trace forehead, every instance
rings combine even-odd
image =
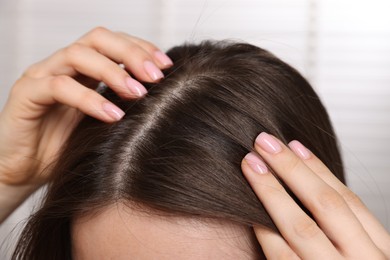
[[[176,217],[170,217],[147,213],[129,208],[120,203],[107,208],[98,215],[75,218],[72,228],[72,236],[73,258],[86,260],[91,259],[250,259],[247,229],[236,224],[213,221],[205,221]]]

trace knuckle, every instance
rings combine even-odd
[[[34,64],[30,66],[25,70],[25,71],[22,76],[24,76],[32,78],[40,78],[42,75],[42,71],[39,65],[38,64]]]
[[[15,83],[11,89],[9,93],[9,97],[12,98],[14,98],[15,96],[16,99],[21,96],[24,92],[27,84],[25,84],[25,79],[22,77],[15,82]]]
[[[288,195],[286,191],[283,187],[283,186],[277,183],[273,183],[269,182],[270,183],[264,183],[264,181],[259,180],[255,180],[254,183],[258,189],[258,191],[265,195],[263,195],[263,197],[267,197],[283,196]]]
[[[131,53],[132,52],[143,53],[144,51],[139,45],[133,42],[129,42],[131,41],[127,42],[125,47],[127,52]]]
[[[364,204],[358,195],[357,195],[353,192],[351,190],[347,189],[346,191],[342,193],[342,197],[343,197],[346,203],[352,207],[357,208],[363,206]]]
[[[82,44],[77,42],[70,45],[64,49],[64,53],[66,57],[72,59],[73,57],[77,57],[85,50],[85,46]]]
[[[135,37],[123,31],[118,30],[113,32],[121,36],[126,37],[134,38]]]
[[[98,26],[94,28],[87,34],[92,38],[95,39],[99,39],[102,35],[106,34],[109,30],[106,28],[102,26]]]
[[[159,50],[159,48],[151,42],[144,39],[139,38],[135,36],[130,35],[131,38],[140,45],[146,48],[146,49],[155,50]]]
[[[342,196],[335,191],[334,189],[330,188],[328,188],[318,194],[316,202],[316,209],[321,212],[328,211],[332,210],[331,211],[339,209],[345,206],[346,204]]]
[[[125,53],[132,53],[133,55],[131,60],[126,60],[130,63],[132,63],[131,61],[133,60],[141,62],[142,61],[147,59],[152,60],[153,60],[149,52],[145,50],[142,46],[135,42],[129,41],[128,41],[122,45],[124,54]]]
[[[121,85],[115,80],[113,79],[124,78],[128,75],[127,74],[125,71],[125,70],[119,68],[119,66],[115,66],[114,64],[112,65],[108,65],[106,69],[101,72],[100,76],[100,80],[101,80],[114,87],[119,87],[120,89]]]
[[[69,84],[69,77],[65,75],[57,75],[59,76],[54,76],[50,81],[50,88],[52,88],[52,90],[56,91],[60,89],[61,89],[68,84]]]
[[[299,171],[302,165],[302,163],[300,159],[297,157],[293,156],[286,161],[283,171],[286,172],[294,172]]]
[[[85,102],[89,100],[93,100],[96,96],[96,95],[95,91],[94,91],[90,89],[86,88],[87,89],[84,89],[80,96],[81,102]]]
[[[294,231],[295,235],[303,239],[311,239],[319,235],[320,234],[320,230],[316,223],[312,220],[307,220],[305,219],[304,221],[300,221],[295,224],[294,227]]]
[[[140,41],[142,40],[136,40],[135,42],[138,46],[144,50],[146,50],[146,52],[151,53],[155,51],[156,51],[160,50],[153,44],[144,40]]]

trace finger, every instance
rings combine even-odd
[[[140,38],[121,32],[116,32],[118,33],[129,40],[130,41],[132,41],[136,43],[151,55],[156,64],[162,69],[162,68],[166,68],[172,66],[173,64],[172,60],[164,53],[157,47],[153,44],[152,43]]]
[[[300,259],[294,251],[290,247],[280,234],[279,234],[264,227],[260,226],[255,226],[254,229],[257,238],[262,248],[263,252],[267,259]]]
[[[31,112],[35,111],[39,113],[42,109],[42,106],[50,106],[57,103],[64,104],[77,109],[90,116],[106,122],[114,122],[120,120],[124,115],[123,111],[95,91],[84,86],[79,83],[72,78],[68,76],[61,75],[61,76],[48,77],[43,79],[29,79],[23,78],[19,81],[20,86],[29,84],[30,88],[18,88],[16,84],[13,93],[17,92],[18,100],[28,99],[31,102],[24,102],[24,106],[29,106],[28,108]]]
[[[77,41],[95,49],[102,54],[119,63],[123,63],[128,70],[130,70],[135,77],[140,80],[150,82],[157,81],[163,77],[163,74],[154,61],[155,59],[152,55],[133,40],[126,38],[121,35],[101,27],[98,27],[93,30],[84,37]]]
[[[261,133],[257,138],[255,144],[256,151],[261,155],[274,170],[277,175],[292,191],[313,215],[320,227],[336,246],[341,250],[343,254],[354,254],[364,247],[364,253],[369,254],[377,251],[376,247],[357,218],[339,193],[327,184],[320,178],[308,167],[289,149],[281,142],[274,137],[266,133]]]
[[[301,158],[304,163],[315,173],[330,186],[336,190],[344,199],[353,212],[376,245],[384,252],[386,252],[390,257],[390,239],[389,234],[383,226],[364,204],[361,199],[339,180],[319,158],[314,155],[314,154],[298,141],[295,140],[289,143],[289,146],[294,153]]]
[[[242,163],[242,170],[249,183],[269,214],[283,237],[299,257],[310,259],[333,259],[338,256],[338,252],[329,240],[316,224],[296,203],[288,194],[283,187],[272,174],[270,174],[265,165],[258,156],[253,153],[249,153],[244,159]]]
[[[76,43],[56,53],[48,59],[29,68],[24,74],[31,77],[43,77],[55,75],[66,75],[73,76],[79,73],[100,81],[103,81],[119,95],[125,98],[133,98],[143,96],[147,91],[140,83],[130,77],[126,71],[119,67],[116,63],[94,50],[81,44]],[[39,75],[36,74],[38,70]]]

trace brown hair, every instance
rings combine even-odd
[[[46,198],[41,209],[32,216],[23,232],[13,257],[17,259],[71,259],[71,241],[70,226],[74,217],[96,211],[119,200],[134,202],[158,211],[186,217],[224,219],[250,227],[255,223],[276,230],[274,224],[243,176],[240,167],[241,160],[252,148],[255,137],[264,130],[287,142],[297,138],[322,160],[338,178],[344,181],[342,163],[333,130],[325,109],[310,85],[297,71],[267,51],[245,43],[215,42],[206,41],[199,44],[187,44],[172,48],[168,53],[175,65],[165,72],[166,78],[158,84],[146,84],[148,95],[140,100],[127,101],[119,99],[109,88],[102,94],[127,112],[125,117],[117,123],[107,124],[90,117],[85,117],[71,135],[54,168],[54,178],[49,186]]]

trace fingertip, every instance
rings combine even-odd
[[[126,85],[130,90],[136,97],[143,97],[147,92],[146,88],[140,83],[134,79],[129,76],[128,78],[127,76],[125,80],[126,84]]]
[[[252,152],[249,152],[244,158],[242,164],[243,164],[245,160],[245,163],[248,165],[249,169],[255,173],[260,174],[266,174],[268,171],[268,169],[266,165],[263,161],[259,156]]]
[[[156,82],[163,78],[164,76],[161,70],[152,62],[148,60],[147,60],[145,61],[144,62],[144,68],[146,72],[152,81]]]
[[[104,102],[102,106],[103,110],[106,114],[108,116],[112,119],[112,120],[117,121],[121,120],[125,114],[125,112],[115,105],[109,102]]]
[[[169,56],[162,52],[163,51],[158,50],[154,52],[154,56],[158,62],[159,62],[161,66],[162,64],[162,68],[167,68],[172,66],[173,65],[173,61],[169,58]]]
[[[256,145],[266,152],[274,155],[279,153],[283,150],[282,145],[278,142],[280,142],[277,138],[265,132],[261,132],[257,137],[255,141],[255,145]]]
[[[310,150],[306,148],[303,144],[296,140],[292,140],[288,145],[295,154],[299,157],[304,160],[310,159],[311,158],[311,154]]]

